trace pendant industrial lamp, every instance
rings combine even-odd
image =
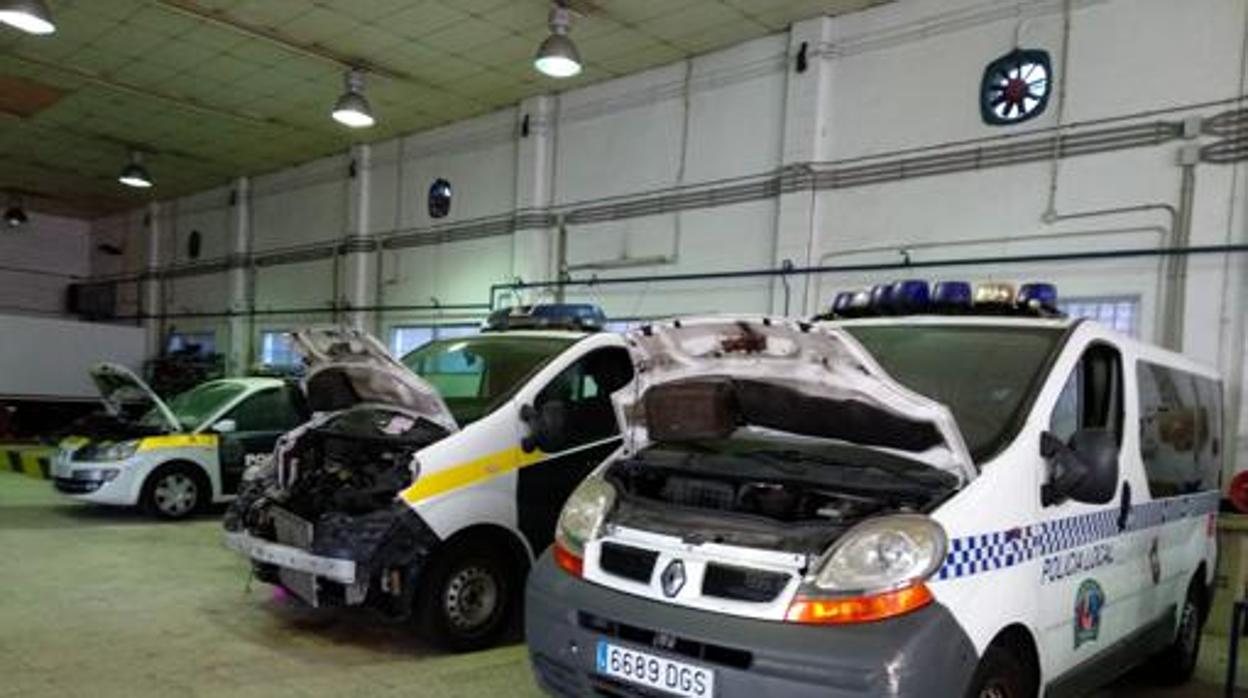
[[[136,150],[131,150],[131,161],[122,170],[118,180],[123,184],[131,187],[144,189],[153,187],[153,181],[149,173],[142,162],[142,154]]]
[[[51,12],[43,0],[0,0],[0,23],[7,24],[20,30],[31,34],[44,35],[53,33],[56,29],[51,16]]]
[[[371,107],[363,94],[363,72],[357,68],[353,68],[347,71],[345,78],[345,92],[337,101],[332,112],[333,119],[351,128],[365,128],[373,126],[375,122]]]
[[[578,50],[569,36],[571,21],[571,11],[561,2],[552,7],[549,19],[549,26],[551,33],[542,43],[534,59],[534,66],[540,72],[554,78],[570,78],[582,72],[582,65]]]
[[[4,221],[7,228],[14,229],[23,226],[28,222],[28,217],[22,205],[20,198],[14,193],[11,197],[10,204],[4,214]]]

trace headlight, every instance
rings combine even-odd
[[[819,623],[852,623],[879,620],[916,610],[931,602],[932,597],[924,582],[942,566],[947,552],[947,538],[942,527],[930,518],[917,515],[900,515],[871,519],[856,526],[834,544],[811,575],[789,610],[788,619],[796,622]]]
[[[136,453],[142,440],[140,439],[131,440],[109,443],[90,444],[78,450],[75,454],[74,459],[80,461],[104,462],[109,461],[119,461],[128,459]]]
[[[568,499],[559,517],[556,530],[554,555],[559,566],[577,576],[581,576],[585,544],[598,535],[607,514],[615,503],[616,491],[614,487],[601,478],[592,476],[581,483]]]

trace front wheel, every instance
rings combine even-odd
[[[141,499],[141,505],[146,512],[163,519],[172,520],[184,519],[206,504],[209,497],[209,489],[204,477],[193,468],[186,465],[167,465],[158,469],[146,480]]]
[[[487,544],[468,541],[461,544],[455,544],[438,554],[426,574],[419,603],[419,620],[423,633],[440,646],[455,652],[473,651],[494,645],[508,627],[519,597],[520,572],[512,562],[512,555]]]
[[[1014,653],[1003,647],[994,645],[989,647],[980,662],[972,679],[966,698],[1034,698],[1037,694],[1037,687],[1033,685],[1032,675]]]
[[[1174,686],[1186,683],[1194,673],[1201,642],[1203,615],[1202,596],[1197,586],[1198,582],[1193,582],[1179,611],[1179,625],[1174,641],[1161,652],[1152,664],[1156,681],[1163,685]]]

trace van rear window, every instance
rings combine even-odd
[[[953,414],[971,455],[978,464],[992,457],[1012,439],[1043,380],[1046,369],[1063,334],[1060,328],[995,326],[897,324],[850,326],[844,327],[867,349],[890,376],[907,387],[947,406]]]

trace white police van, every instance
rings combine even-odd
[[[627,335],[639,377],[618,398],[626,445],[577,488],[560,516],[554,546],[529,575],[526,605],[527,637],[536,677],[546,691],[558,695],[803,696],[897,696],[1001,698],[1081,694],[1151,657],[1159,680],[1185,682],[1193,671],[1214,574],[1222,425],[1219,376],[1182,356],[1137,342],[1092,322],[1053,317],[1054,290],[1045,284],[1024,286],[1017,306],[1008,286],[978,288],[973,306],[969,284],[904,284],[838,300],[838,316],[903,313],[812,324],[769,318],[684,320],[658,324]]]
[[[611,393],[632,381],[632,361],[620,335],[597,331],[606,318],[593,306],[543,305],[494,313],[480,334],[430,342],[397,361],[370,335],[346,330],[308,330],[293,335],[309,367],[304,389],[315,417],[279,441],[272,465],[258,470],[226,516],[226,545],[250,558],[258,579],[285,587],[313,606],[365,606],[394,619],[413,618],[430,638],[457,651],[492,645],[513,624],[530,562],[551,543],[556,519],[569,493],[621,443]]]
[[[90,371],[109,414],[103,419],[86,420],[81,432],[62,439],[50,465],[56,490],[79,501],[120,506],[137,506],[162,519],[183,519],[213,503],[230,501],[237,492],[246,467],[268,459],[279,436],[308,418],[301,393],[294,384],[276,378],[244,377],[208,381],[165,401],[127,367],[104,362]],[[146,405],[150,408],[136,419],[126,416],[126,405]]]

